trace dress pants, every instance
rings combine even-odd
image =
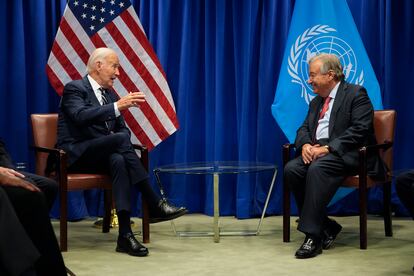
[[[40,253],[33,244],[19,220],[12,204],[9,199],[8,194],[3,188],[3,186],[0,186],[0,266],[2,270],[0,270],[1,275],[19,275],[30,268],[34,267],[35,262],[40,258]],[[9,194],[19,193],[19,191],[10,188]],[[34,208],[28,204],[29,210]],[[25,199],[24,195],[20,198]]]
[[[29,191],[23,188],[6,186],[0,186],[0,265],[2,267],[4,275],[19,275],[23,272],[29,269],[34,269],[38,276],[49,275],[66,275],[66,270],[63,260],[49,217],[49,205],[52,200],[48,200],[43,192],[35,192]],[[44,189],[51,193],[57,189],[56,183],[48,179],[39,176],[35,176],[36,179],[41,179]],[[50,181],[54,185],[48,186],[45,184]],[[28,180],[30,176],[26,176]]]
[[[74,164],[70,165],[68,169],[71,172],[110,172],[113,186],[113,194],[117,211],[126,211],[130,212],[131,208],[131,193],[135,184],[149,204],[150,208],[157,205],[159,198],[153,191],[147,180],[148,175],[137,155],[130,141],[129,134],[122,132],[118,132],[90,140],[90,144],[86,150]]]
[[[30,182],[36,186],[43,192],[46,202],[49,211],[51,209],[54,203],[58,190],[58,186],[56,182],[46,177],[41,176],[27,172],[23,171],[19,171],[24,175],[25,175],[25,180],[29,182]]]
[[[396,190],[399,197],[402,202],[409,212],[413,219],[414,219],[414,170],[411,170],[404,173],[403,173],[396,178]]]
[[[326,207],[345,178],[346,170],[343,160],[339,157],[333,154],[328,154],[313,161],[309,164],[305,164],[301,156],[295,158],[287,163],[284,169],[284,179],[292,190],[298,207],[300,218],[298,228],[299,231],[315,236],[320,237],[322,232],[327,226],[329,222],[326,212]]]

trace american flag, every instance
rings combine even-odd
[[[119,56],[121,68],[119,80],[114,83],[114,91],[121,97],[126,95],[131,91],[142,91],[146,96],[146,103],[137,108],[132,108],[123,113],[127,124],[132,131],[132,141],[146,146],[151,149],[176,131],[179,125],[176,115],[175,107],[165,74],[157,57],[147,38],[143,28],[136,13],[129,0],[70,0],[65,9],[48,61],[46,69],[48,77],[54,89],[61,95],[65,84],[72,80],[81,79],[86,73],[87,60],[94,49],[101,47],[113,48]]]

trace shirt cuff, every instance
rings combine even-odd
[[[116,101],[114,104],[114,108],[115,116],[118,117],[121,115],[121,114],[119,110]]]

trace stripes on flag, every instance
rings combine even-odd
[[[65,9],[47,64],[46,71],[51,84],[58,94],[62,94],[64,85],[72,80],[79,79],[86,74],[86,66],[88,58],[94,49],[101,47],[111,48],[117,52],[120,60],[120,78],[114,85],[114,90],[121,98],[131,91],[142,91],[146,96],[146,102],[138,108],[132,108],[123,112],[125,120],[132,133],[132,141],[142,144],[151,149],[175,132],[179,126],[174,104],[164,71],[153,49],[148,40],[137,15],[129,0],[70,0]]]

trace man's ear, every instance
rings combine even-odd
[[[335,78],[335,74],[333,70],[330,70],[328,71],[329,77],[330,80],[334,80]]]
[[[100,61],[96,61],[95,63],[95,67],[97,71],[101,71],[100,70],[102,66],[102,62]]]

